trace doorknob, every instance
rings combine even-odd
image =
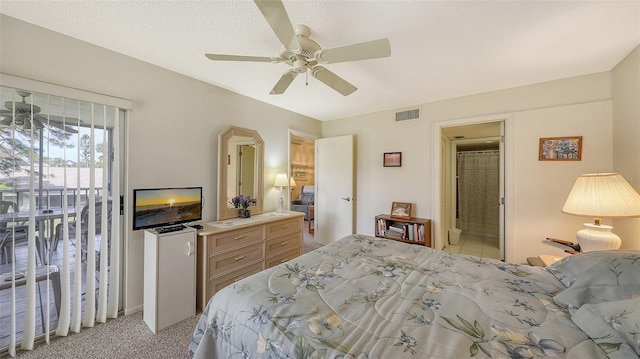
[[[349,197],[344,198],[343,196],[342,200],[344,200],[348,202],[351,201],[351,198]]]

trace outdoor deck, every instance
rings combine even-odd
[[[58,322],[58,314],[56,308],[53,289],[51,281],[45,279],[41,281],[36,282],[36,337],[44,334],[43,317],[46,323],[47,307],[47,301],[49,304],[49,329],[55,332]],[[0,352],[9,345],[9,335],[10,337],[12,302],[10,287],[9,289],[0,290]],[[26,285],[16,287],[16,343],[21,343],[24,324],[25,308]],[[25,271],[27,263],[27,245],[24,243],[17,246],[15,250],[16,264],[16,271]],[[62,270],[63,247],[61,243],[52,255],[50,264],[56,265]],[[72,259],[70,262],[70,272],[71,293],[75,293],[74,273],[75,265],[73,261],[76,247],[71,245],[70,248],[70,255]],[[13,264],[0,263],[0,274],[11,273]],[[86,277],[82,277],[82,287],[84,291],[86,281]],[[83,306],[85,298],[83,294],[82,301]],[[44,309],[41,311],[41,302]],[[37,265],[41,266],[39,259]],[[60,273],[61,278],[64,274]]]

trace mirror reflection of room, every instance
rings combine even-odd
[[[227,187],[227,196],[229,208],[234,207],[230,200],[237,195],[249,196],[252,200],[256,198],[256,186],[257,182],[255,169],[256,163],[256,148],[253,139],[247,137],[235,136],[230,141],[229,146],[229,153]]]

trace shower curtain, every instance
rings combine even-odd
[[[499,151],[470,151],[457,153],[458,193],[458,207],[459,225],[463,232],[473,232],[487,236],[497,237],[499,233]]]

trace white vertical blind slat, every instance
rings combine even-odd
[[[112,176],[112,191],[115,195],[112,196],[112,220],[110,232],[112,237],[110,249],[110,254],[109,289],[107,315],[108,318],[116,318],[118,313],[119,292],[120,284],[119,280],[120,266],[120,218],[119,214],[120,204],[120,171],[120,144],[119,140],[120,128],[120,108],[115,108],[115,117],[113,133],[111,137],[113,142],[112,146],[113,150],[112,159],[113,162],[112,167],[113,171]]]
[[[67,161],[67,150],[63,151],[64,172],[63,185],[64,194],[62,198],[63,215],[62,222],[62,235],[63,263],[60,269],[61,285],[61,296],[60,311],[58,314],[58,324],[56,331],[56,336],[64,336],[68,335],[70,324],[70,308],[71,298],[70,293],[71,289],[70,282],[70,267],[69,258],[70,254],[69,233],[68,234],[69,222],[68,212],[69,206],[68,200]],[[66,114],[66,100],[63,98],[62,105],[63,114]],[[66,117],[63,117],[63,126],[67,126]]]
[[[48,345],[50,342],[50,320],[51,316],[50,295],[50,272],[47,268],[45,286],[46,287],[45,298],[46,308],[41,308],[41,314],[43,310],[46,314],[43,318],[44,322],[42,324],[45,337],[45,341]],[[51,241],[46,246],[43,238],[40,239],[42,244],[41,249],[46,259],[51,259]],[[50,119],[49,117],[51,105],[51,96],[47,95],[47,102],[46,100],[47,107],[45,110],[47,114],[47,124],[50,125]],[[44,158],[49,157],[50,150],[49,146],[51,141],[47,140],[46,145],[46,153],[41,157]],[[40,305],[43,306],[41,288],[37,287],[40,297]],[[44,228],[49,231],[49,233],[53,234],[53,228]],[[47,166],[46,176],[49,177],[49,166]],[[46,263],[39,263],[43,266],[49,264],[48,260]],[[49,136],[49,131],[47,126],[46,131]],[[45,128],[40,130],[43,131],[42,135],[44,135]],[[50,197],[48,194],[47,197],[49,203]]]
[[[12,282],[11,291],[11,327],[8,351],[12,357],[16,357],[16,321],[17,317],[16,308],[16,298],[17,300],[15,282],[16,267],[15,258],[12,258],[11,263]],[[15,257],[15,231],[12,231],[11,236],[11,255]],[[11,138],[12,144],[16,142],[15,134],[15,122],[11,129]],[[12,153],[12,157],[15,158],[15,146],[11,145]],[[15,181],[16,176],[15,169],[12,172],[11,178]],[[16,92],[13,92],[12,97],[13,104],[15,104]],[[15,105],[11,107],[15,109]],[[15,110],[13,114],[15,117]]]
[[[101,224],[101,229],[99,277],[98,310],[96,318],[98,322],[106,322],[107,306],[108,282],[107,270],[108,266],[108,232],[109,228],[108,221],[108,189],[107,170],[103,170],[108,166],[109,160],[109,151],[103,151],[102,187],[101,214],[100,222]],[[102,128],[107,129],[107,108],[103,105],[103,119]],[[102,131],[103,135],[103,148],[108,149],[107,131]]]
[[[96,308],[93,298],[96,298],[95,287],[95,273],[96,269],[95,258],[95,242],[96,238],[95,233],[96,232],[95,225],[95,207],[96,201],[94,195],[89,197],[88,235],[87,233],[86,253],[81,254],[86,257],[86,274],[87,278],[86,283],[85,311],[84,315],[83,326],[88,327],[93,327],[95,322]],[[95,149],[95,104],[91,103],[91,118],[89,146],[90,149],[89,154],[89,193],[95,193],[95,157],[94,153]],[[81,245],[76,251],[80,251]]]
[[[35,225],[35,211],[30,209],[28,225],[29,227],[28,234],[27,266],[26,277],[26,292],[25,305],[24,328],[21,348],[29,350],[33,349],[35,337],[35,311],[36,307],[35,302],[35,278],[36,260],[35,256],[36,252]],[[29,180],[29,208],[36,209],[35,196],[35,178],[32,174]],[[34,164],[35,160],[34,129],[35,126],[31,126],[30,154],[30,173],[35,173]]]
[[[74,280],[73,309],[71,323],[70,327],[71,331],[78,333],[81,329],[81,322],[82,308],[81,304],[82,300],[82,289],[80,283],[82,283],[82,273],[81,250],[77,247],[82,244],[80,242],[83,224],[81,220],[82,200],[80,193],[81,193],[81,171],[79,165],[76,168],[76,194],[77,192],[75,208],[76,213],[75,222],[75,231],[73,234],[73,238],[75,238],[76,244],[75,256],[74,261],[75,265],[74,272]],[[78,128],[80,128],[81,114],[80,102],[77,103],[78,123]],[[77,146],[76,151],[76,160],[79,164],[81,152],[80,146]],[[78,130],[77,137],[77,143],[81,144],[81,134]],[[69,227],[65,227],[65,232],[69,231]],[[72,237],[70,233],[68,237]]]

